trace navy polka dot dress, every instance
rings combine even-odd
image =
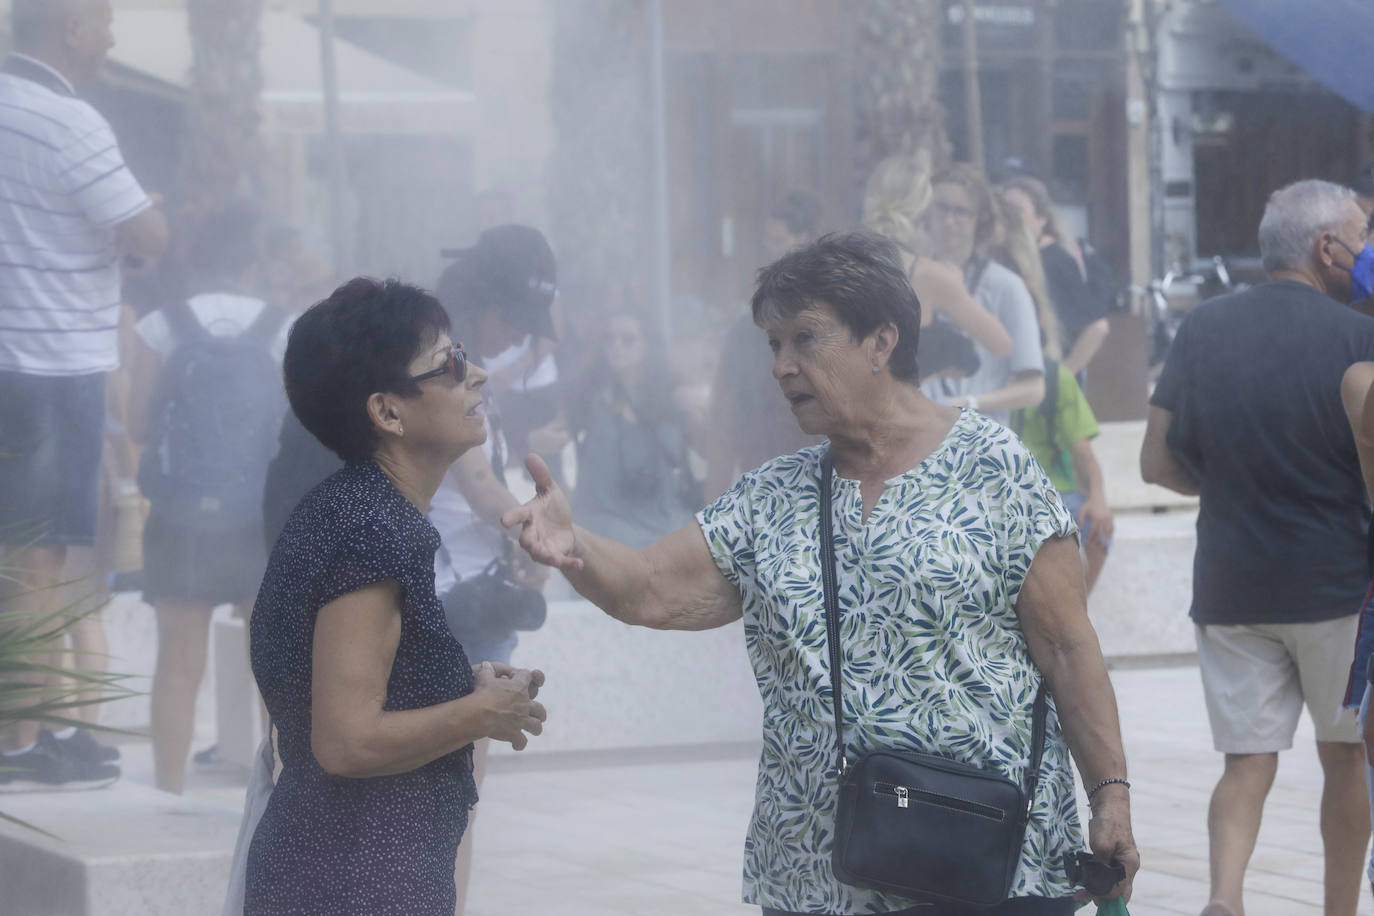
[[[433,586],[433,561],[440,539],[432,525],[395,487],[375,463],[347,465],[316,487],[297,506],[273,551],[251,620],[251,667],[277,730],[282,771],[249,848],[245,914],[288,914],[452,916],[455,908],[454,864],[457,846],[476,798],[470,746],[401,775],[356,779],[324,773],[311,752],[311,675],[315,614],[328,602],[373,583],[392,578],[402,585],[402,630],[388,685],[385,710],[402,710],[437,705],[473,691],[473,672],[460,644],[451,636]]]

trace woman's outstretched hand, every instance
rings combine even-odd
[[[570,505],[564,492],[554,481],[545,461],[532,453],[526,459],[526,466],[536,487],[536,496],[528,502],[503,514],[501,523],[507,528],[520,527],[519,544],[537,562],[565,571],[582,569],[582,560],[574,555],[576,544]]]

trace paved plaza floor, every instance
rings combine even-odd
[[[742,841],[752,802],[756,748],[724,745],[687,752],[663,750],[556,757],[532,755],[496,759],[485,784],[476,825],[476,860],[468,910],[469,916],[651,916],[721,916],[759,912],[739,903]],[[1195,666],[1114,671],[1131,766],[1136,831],[1144,861],[1130,909],[1133,916],[1199,913],[1207,897],[1206,807],[1222,761],[1212,750]],[[1247,916],[1302,916],[1321,913],[1322,861],[1317,815],[1321,779],[1310,724],[1304,719],[1293,750],[1283,755],[1248,881]],[[233,805],[242,792],[221,780],[193,774],[191,795]],[[127,746],[128,779],[150,782],[150,761],[146,745]],[[551,723],[577,712],[551,707]],[[1367,887],[1359,913],[1374,914]]]

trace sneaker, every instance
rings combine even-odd
[[[120,759],[121,753],[117,748],[102,744],[93,737],[90,732],[84,729],[79,729],[71,736],[65,739],[61,739],[47,729],[42,729],[39,736],[39,743],[46,746],[51,750],[87,763],[111,763]]]
[[[192,762],[200,770],[217,770],[223,768],[227,762],[221,757],[217,743],[192,754]]]
[[[115,782],[120,777],[120,769],[112,764],[100,763],[85,763],[55,751],[43,744],[39,744],[24,753],[11,756],[0,756],[0,793],[47,791],[72,791],[102,788]]]

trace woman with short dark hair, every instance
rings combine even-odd
[[[527,460],[539,491],[535,499],[504,517],[534,558],[560,568],[581,594],[623,622],[663,629],[709,629],[744,618],[743,631],[764,703],[763,748],[745,862],[744,897],[770,914],[907,913],[936,916],[968,911],[840,882],[831,866],[836,843],[837,739],[848,762],[878,750],[934,754],[1031,787],[1022,843],[1010,848],[1010,898],[985,913],[1060,916],[1076,909],[1064,857],[1081,849],[1070,752],[1083,775],[1093,813],[1088,835],[1098,866],[1115,859],[1126,878],[1091,881],[1097,895],[1127,894],[1139,861],[1131,832],[1124,757],[1112,688],[1086,608],[1074,524],[1045,474],[1009,429],[974,412],[935,404],[920,393],[916,360],[920,307],[894,245],[874,235],[825,237],[761,270],[752,310],[773,351],[772,371],[802,430],[830,440],[755,468],[682,529],[636,551],[574,525],[568,501],[536,457]],[[839,635],[829,657],[822,570],[822,479],[830,479]],[[1043,684],[1051,697],[1036,787],[1032,701]],[[836,734],[830,658],[838,659],[843,701],[842,735]],[[907,808],[906,787],[887,786],[891,806]],[[930,811],[919,791],[911,803],[914,817]]]
[[[292,408],[307,429],[348,463],[299,502],[274,548],[251,619],[251,666],[277,731],[282,770],[253,838],[248,857],[245,914],[454,914],[454,855],[476,797],[472,775],[472,743],[487,736],[524,748],[528,734],[540,734],[546,712],[534,699],[544,675],[485,662],[475,672],[448,628],[432,582],[438,536],[424,514],[449,465],[485,438],[481,388],[487,377],[448,336],[448,317],[434,297],[411,285],[358,278],[346,284],[302,315],[291,330],[284,361],[286,388]]]

